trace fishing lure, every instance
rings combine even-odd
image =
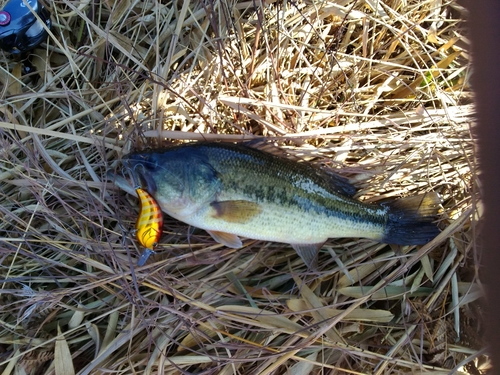
[[[137,186],[136,191],[140,201],[140,210],[136,225],[136,236],[138,241],[145,249],[138,262],[138,266],[144,265],[150,255],[155,253],[153,249],[157,246],[162,234],[163,218],[162,212],[160,207],[153,197],[145,190]]]

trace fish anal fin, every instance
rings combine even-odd
[[[323,245],[325,243],[323,242],[319,243],[309,244],[290,244],[302,259],[309,269],[315,268],[317,264],[317,258],[318,252]]]
[[[242,243],[238,236],[228,233],[219,231],[215,231],[207,230],[207,231],[212,237],[215,241],[224,245],[230,248],[236,248],[234,249],[240,248],[242,247]]]
[[[214,211],[212,217],[216,218],[232,223],[238,223],[242,224],[246,223],[261,212],[262,210],[261,206],[257,203],[249,201],[243,200],[230,200],[226,201],[216,201],[211,203],[211,207],[212,207]]]

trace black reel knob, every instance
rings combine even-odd
[[[46,40],[48,34],[46,30],[43,26],[43,22],[49,29],[51,26],[50,13],[36,0],[11,0],[6,3],[4,7],[0,12],[0,48],[9,53],[16,54],[20,54],[33,49]],[[41,23],[35,16],[34,13],[38,15],[42,21]],[[26,4],[27,2],[33,10],[33,13]]]

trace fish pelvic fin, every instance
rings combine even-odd
[[[421,195],[405,198],[383,205],[388,208],[388,217],[384,234],[381,242],[385,243],[401,245],[422,245],[427,243],[439,234],[439,230],[437,226],[434,222],[437,216],[441,202],[439,195],[436,193],[427,193]]]
[[[242,247],[243,246],[242,242],[239,237],[233,234],[227,233],[226,232],[214,231],[207,230],[207,231],[212,237],[215,241],[224,245],[230,248],[234,248],[237,249]]]
[[[314,269],[317,265],[317,256],[320,249],[324,243],[306,244],[290,244],[293,248],[298,254],[302,259],[309,269]]]
[[[214,210],[212,217],[221,219],[227,222],[244,224],[260,213],[262,209],[260,205],[254,202],[243,200],[231,200],[227,201],[216,201],[211,203],[211,206]]]

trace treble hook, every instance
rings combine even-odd
[[[149,176],[143,164],[141,163],[137,163],[131,167],[127,160],[123,162],[123,163],[127,171],[131,178],[132,182],[134,185],[134,189],[141,188],[145,188],[149,193],[154,194],[157,189],[154,179]]]

